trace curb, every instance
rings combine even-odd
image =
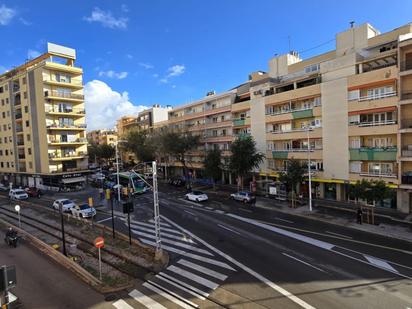
[[[280,209],[271,208],[266,206],[260,205],[256,205],[256,207],[281,213],[302,218],[320,222],[324,223],[337,225],[348,228],[354,230],[372,234],[389,238],[404,241],[411,243],[412,243],[412,240],[407,238],[401,237],[394,237],[396,236],[381,233],[377,233],[373,231],[366,231],[362,229],[359,229],[355,227],[346,225],[342,223],[336,222],[332,222],[325,219],[308,216],[300,214],[291,213]]]

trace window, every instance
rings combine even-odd
[[[9,100],[10,99],[6,98],[6,104],[9,104]]]
[[[27,82],[26,77],[23,77],[22,80],[22,84],[26,84]]]
[[[30,141],[31,139],[30,133],[29,135],[28,133],[26,137],[27,141]]]
[[[3,130],[6,131],[7,129],[7,125],[5,123],[3,126]]]
[[[10,166],[10,163],[8,161],[7,163],[7,168],[11,167]]]
[[[27,99],[27,94],[26,90],[23,94],[23,98],[26,99]]]
[[[6,148],[5,153],[5,155],[8,156],[8,150]]]
[[[3,87],[0,87],[0,93],[3,93],[4,91]]]
[[[25,125],[26,123],[26,127],[29,127],[29,120],[26,120]]]
[[[28,106],[24,106],[24,112],[27,113],[28,113]]]
[[[28,148],[28,154],[31,155],[32,154],[31,149],[32,148]]]
[[[309,73],[316,72],[320,70],[320,65],[319,63],[317,64],[310,65],[305,67],[304,70],[305,73]]]
[[[394,93],[394,91],[393,86],[386,86],[382,87],[370,89],[367,90],[367,95],[368,97],[377,98],[383,97],[388,95]]]
[[[369,174],[380,175],[391,175],[393,171],[393,165],[390,163],[368,163],[368,172]]]
[[[6,118],[6,113],[4,112],[2,112],[2,117],[5,118]]]
[[[4,167],[4,163],[2,162],[0,162],[0,166],[3,168]]]
[[[3,151],[1,149],[0,151],[0,156],[4,155],[3,154]]]
[[[358,100],[360,96],[360,90],[358,89],[356,90],[348,91],[348,99],[349,101],[354,100]]]
[[[8,92],[8,85],[6,84],[4,88],[6,92],[7,90]]]
[[[4,137],[4,143],[7,143],[7,137]]]
[[[13,137],[9,136],[9,142],[12,142],[12,138]]]
[[[1,103],[3,107],[5,104],[5,103],[4,99],[1,99]]]
[[[33,165],[31,161],[30,160],[29,164],[28,164],[30,169],[34,168],[33,167]]]

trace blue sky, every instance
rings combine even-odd
[[[293,50],[304,51],[301,56],[305,58],[334,48],[334,37],[336,33],[349,27],[349,21],[353,20],[358,24],[369,22],[383,33],[411,21],[412,1],[374,1],[275,1],[217,0],[199,1],[191,0],[109,1],[105,0],[39,1],[0,1],[0,30],[3,38],[0,53],[0,69],[5,70],[45,51],[47,41],[75,48],[78,53],[78,65],[83,66],[85,83],[97,81],[86,90],[92,92],[103,88],[113,100],[119,100],[126,105],[119,109],[107,102],[106,118],[96,119],[92,121],[103,121],[123,113],[134,112],[134,106],[148,106],[155,103],[177,105],[203,97],[209,90],[224,91],[246,81],[249,73],[258,70],[267,70],[267,62],[275,53],[282,54],[288,51],[288,36]],[[90,93],[98,100],[103,99],[94,93]]]

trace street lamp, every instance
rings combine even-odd
[[[310,155],[311,149],[310,142],[309,131],[311,131],[312,130],[309,125],[308,125],[306,129],[307,134],[308,152],[308,178],[309,182],[308,187],[309,185],[309,210],[312,211],[312,193],[311,176],[311,160]]]
[[[115,146],[116,166],[117,185],[117,190],[118,200],[119,204],[121,202],[120,189],[119,171],[119,167],[118,152],[118,143],[121,142],[128,142],[124,140],[119,140],[115,142]]]
[[[62,235],[63,249],[63,253],[66,257],[67,256],[66,249],[65,233],[64,226],[64,219],[63,210],[63,206],[62,202],[59,202],[59,207],[61,219],[61,231]]]
[[[20,212],[21,208],[20,205],[15,205],[15,210],[18,214],[19,227],[21,230],[21,223]]]

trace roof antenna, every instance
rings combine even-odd
[[[353,28],[355,23],[355,21],[350,21],[349,24],[350,22],[350,27]]]

